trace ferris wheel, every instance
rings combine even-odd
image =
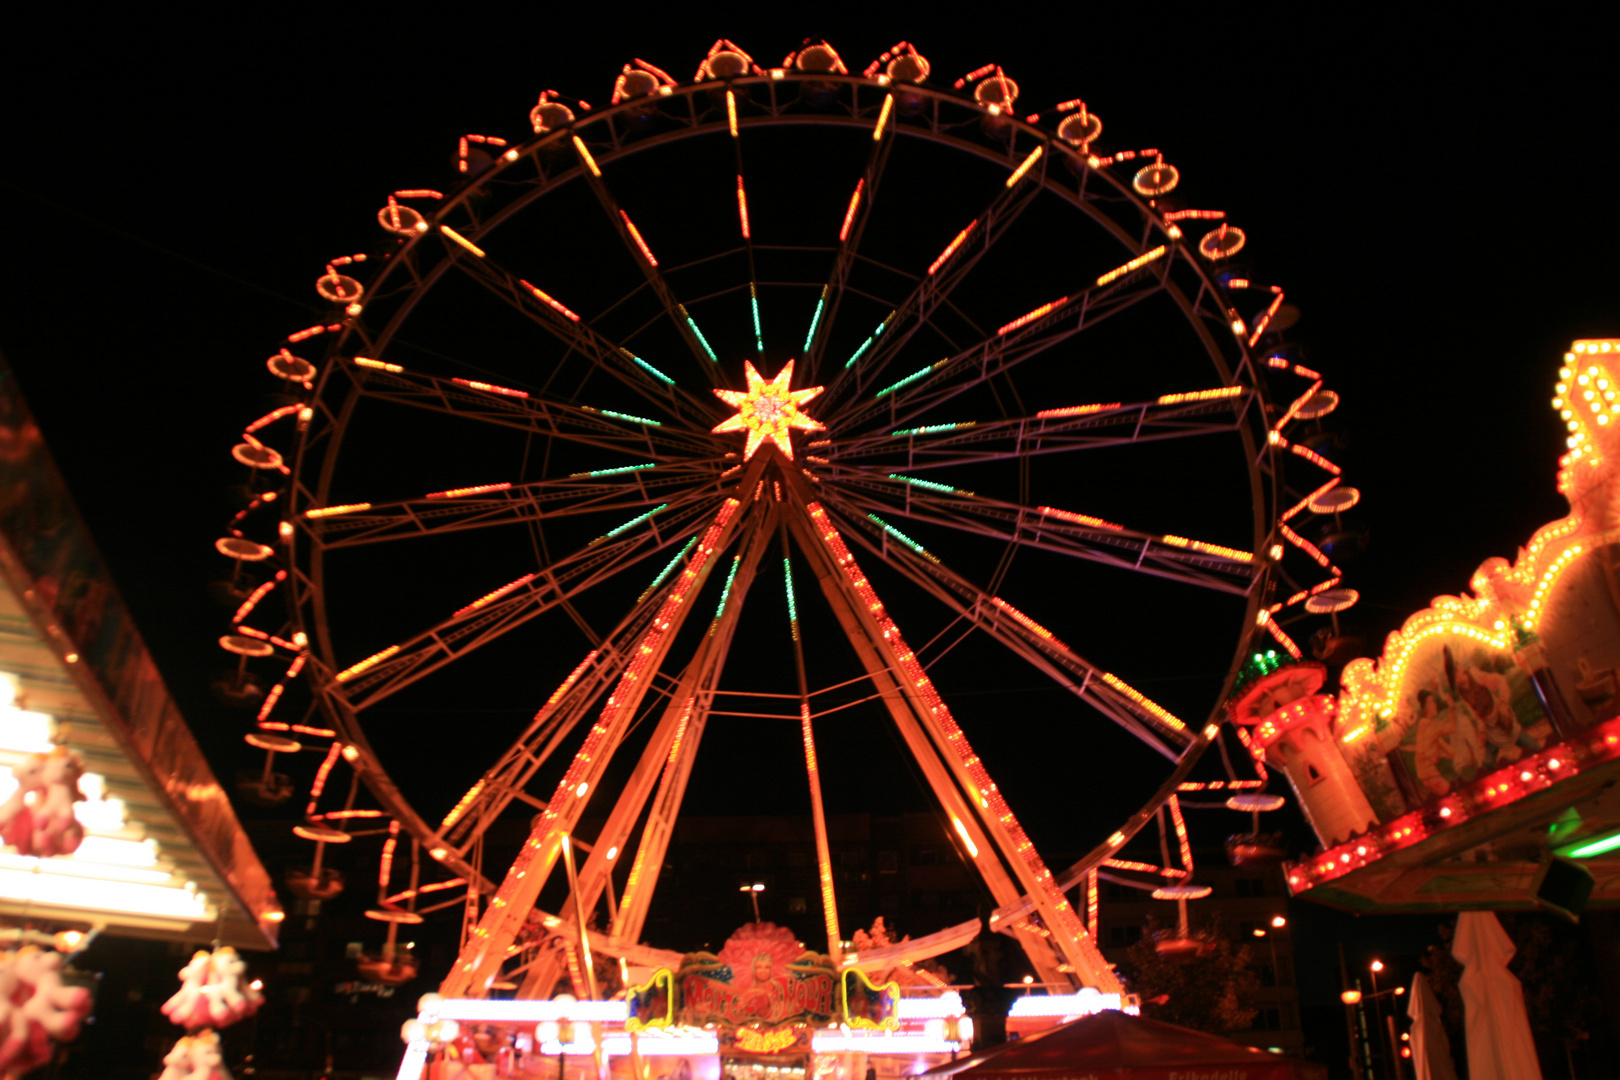
[[[235,561],[236,616],[221,645],[241,657],[229,689],[258,711],[250,742],[268,753],[250,794],[271,803],[292,793],[275,755],[319,748],[302,834],[317,844],[317,864],[290,887],[316,897],[342,887],[318,861],[326,844],[381,838],[375,917],[396,926],[448,905],[463,913],[463,949],[443,992],[478,996],[501,984],[535,997],[580,974],[579,930],[608,898],[611,918],[584,951],[658,963],[658,943],[643,943],[648,911],[706,731],[716,716],[798,726],[798,780],[811,800],[828,955],[844,950],[827,835],[818,737],[854,702],[887,718],[996,907],[990,925],[1016,937],[1044,983],[1119,989],[1094,940],[1098,870],[1144,871],[1166,897],[1196,896],[1178,791],[1220,789],[1248,811],[1275,806],[1259,778],[1189,779],[1205,750],[1223,738],[1219,709],[1255,648],[1301,653],[1286,625],[1354,604],[1326,547],[1298,531],[1312,515],[1331,525],[1359,497],[1300,427],[1333,410],[1338,399],[1278,336],[1287,319],[1282,290],[1245,276],[1245,234],[1219,211],[1184,204],[1178,170],[1156,149],[1103,150],[1101,121],[1081,99],[1020,116],[1018,83],[995,65],[939,85],[922,53],[904,43],[855,74],[826,42],[809,42],[772,68],[721,40],[686,83],[641,59],[625,65],[602,108],[542,93],[523,140],[468,133],[457,145],[455,188],[395,190],[376,214],[382,237],[374,250],[333,259],[315,284],[332,317],[291,335],[267,364],[286,395],[232,451],[253,477],[251,500],[216,547]],[[1163,763],[1163,771],[1070,868],[1044,863],[950,702],[958,674],[940,660],[964,634],[996,643],[1016,668],[1066,691],[1075,723],[1118,725]],[[1178,625],[1200,628],[1181,648],[1203,672],[1175,710],[1137,687],[1129,664]],[[528,695],[533,716],[498,740],[477,727],[475,704],[496,685]],[[1181,867],[1124,863],[1117,851],[1154,820],[1180,837]],[[502,815],[533,815],[529,838],[510,867],[485,866],[483,836]],[[961,946],[979,931],[975,920],[859,962],[915,960]],[[425,738],[393,706],[412,694],[462,729]],[[445,805],[407,775],[457,776],[472,765],[464,796]],[[566,866],[569,900],[553,914],[536,909],[542,887]],[[401,839],[426,856],[401,892],[392,865]],[[758,677],[741,689],[726,660],[741,651]],[[589,845],[572,835],[587,811],[606,822]],[[341,810],[326,793],[340,769],[352,773]],[[905,636],[890,603],[926,622]],[[858,666],[839,679],[833,652]]]

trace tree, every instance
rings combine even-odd
[[[1257,1013],[1251,1002],[1260,985],[1259,976],[1251,969],[1252,955],[1248,945],[1237,946],[1220,932],[1216,925],[1199,932],[1207,947],[1194,955],[1178,958],[1162,956],[1156,949],[1154,935],[1150,932],[1129,949],[1124,967],[1130,989],[1141,996],[1143,1015],[1157,1020],[1216,1034],[1251,1028]]]

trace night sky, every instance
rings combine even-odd
[[[1021,83],[1020,113],[1080,95],[1105,122],[1104,150],[1156,145],[1180,169],[1190,204],[1223,209],[1248,232],[1251,276],[1282,285],[1304,314],[1291,336],[1345,401],[1335,419],[1373,543],[1348,572],[1364,601],[1346,619],[1375,643],[1433,596],[1459,591],[1484,557],[1506,554],[1566,508],[1552,486],[1563,434],[1548,403],[1560,356],[1574,337],[1620,334],[1613,191],[1617,105],[1606,47],[1614,27],[1578,22],[1423,24],[1341,10],[1309,22],[1233,21],[1233,12],[1133,17],[1097,10],[955,22],[852,17],[803,7],[803,18],[649,19],[463,8],[426,17],[399,7],[296,13],[278,5],[245,30],[240,10],[189,17],[120,13],[94,23],[62,16],[11,42],[2,189],[8,213],[0,344],[169,684],[222,775],[250,765],[243,715],[218,705],[207,688],[227,612],[208,599],[207,583],[224,569],[210,546],[231,511],[224,489],[243,477],[227,451],[273,389],[262,363],[283,336],[322,314],[311,285],[328,258],[377,246],[376,207],[397,187],[450,187],[457,137],[472,131],[522,138],[539,89],[605,103],[620,63],[639,55],[687,79],[712,40],[724,34],[773,65],[807,33],[827,36],[854,70],[903,37],[929,56],[937,84],[991,61]],[[1042,845],[1077,852],[1104,836],[1161,775],[1149,757],[1124,755],[1118,735],[1044,731],[1035,690],[1018,736],[988,734],[987,761]],[[1143,689],[1161,692],[1205,629],[1165,611]],[[441,801],[494,754],[401,714],[398,730],[456,761]],[[885,775],[876,764],[831,798],[835,809],[911,809],[916,793],[878,792]],[[491,712],[546,692],[485,670]],[[1323,928],[1371,943],[1377,922],[1321,918]],[[998,678],[967,659],[960,678],[975,686]],[[1108,636],[1105,614],[1075,628]],[[414,586],[435,599],[435,569]],[[1029,754],[1030,737],[1062,754]]]

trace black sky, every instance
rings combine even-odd
[[[371,7],[216,9],[185,16],[143,9],[99,17],[35,8],[8,48],[2,175],[7,219],[0,343],[171,686],[225,773],[237,767],[239,715],[220,711],[206,692],[221,616],[204,591],[217,568],[210,545],[228,511],[220,491],[240,477],[227,451],[268,390],[261,362],[284,334],[320,314],[311,285],[328,257],[373,245],[375,206],[399,186],[449,186],[456,138],[470,130],[523,137],[539,89],[605,101],[620,63],[638,55],[684,76],[722,33],[773,64],[807,32],[828,36],[854,68],[904,36],[916,42],[946,78],[995,60],[1021,83],[1029,111],[1078,94],[1105,120],[1109,148],[1156,145],[1182,170],[1184,188],[1248,229],[1256,276],[1283,285],[1304,313],[1295,335],[1344,401],[1349,481],[1361,487],[1373,546],[1350,571],[1365,600],[1355,616],[1374,643],[1432,596],[1460,590],[1481,559],[1511,552],[1541,523],[1565,512],[1552,483],[1562,435],[1548,403],[1559,358],[1571,338],[1619,333],[1614,139],[1620,116],[1607,53],[1615,27],[1576,19],[1433,21],[1351,7],[1279,19],[1258,11],[1083,10],[1068,5],[946,20],[940,9],[856,20],[846,6],[759,15],[644,18],[630,10]]]

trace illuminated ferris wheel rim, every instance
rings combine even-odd
[[[778,87],[809,83],[848,87],[856,95],[842,116],[818,106],[814,112],[772,112],[766,115],[738,115],[736,129],[783,127],[839,127],[869,133],[881,103],[859,106],[859,90],[872,87],[882,96],[902,92],[933,105],[931,126],[913,124],[914,114],[898,110],[889,120],[889,132],[970,153],[991,164],[1016,167],[1029,159],[1010,151],[1019,136],[1029,137],[1046,154],[1063,154],[1076,171],[1078,185],[1064,186],[1041,162],[1033,177],[1043,192],[1063,199],[1136,255],[1151,250],[1082,195],[1092,178],[1111,186],[1111,196],[1126,200],[1146,225],[1157,224],[1162,238],[1171,243],[1169,254],[1197,273],[1206,289],[1218,289],[1191,249],[1178,243],[1182,231],[1164,232],[1164,224],[1127,181],[1107,170],[1107,161],[1091,154],[1086,143],[1076,147],[1028,120],[1006,113],[995,113],[961,94],[913,83],[897,84],[847,74],[788,72],[778,75],[750,76],[680,85],[661,95],[633,98],[588,113],[564,127],[544,130],[494,158],[488,167],[436,201],[439,208],[425,219],[435,223],[464,205],[518,163],[531,160],[542,150],[565,148],[567,143],[596,127],[608,126],[612,141],[589,148],[590,159],[598,166],[689,139],[728,131],[731,127],[724,108],[710,107],[717,115],[705,121],[694,108],[688,127],[639,137],[634,128],[620,134],[612,131],[614,120],[643,115],[651,104],[694,99],[700,94],[764,87],[770,90],[774,108]],[[557,171],[484,221],[472,240],[482,239],[551,191],[585,175],[588,167],[575,156],[572,164]],[[376,336],[363,342],[365,348],[380,351],[432,286],[469,254],[464,246],[452,249],[411,287],[411,297]],[[948,132],[939,126],[939,107],[957,107],[974,119],[992,116],[1009,131],[1004,150]],[[1230,385],[1234,375],[1223,353],[1206,330],[1204,345],[1224,384]],[[747,249],[741,245],[666,269],[669,274]],[[336,355],[362,329],[359,321],[349,321],[329,352]],[[1195,326],[1191,301],[1168,280],[1166,290]],[[402,261],[395,257],[379,274],[367,294],[382,288]],[[433,233],[427,230],[406,240],[398,255],[406,255]],[[1250,380],[1256,391],[1264,395],[1263,382]],[[646,288],[643,283],[618,301]]]
[[[452,268],[485,258],[479,244],[494,234],[500,225],[554,189],[593,170],[600,179],[599,167],[643,150],[655,149],[687,138],[727,131],[728,125],[734,138],[742,131],[762,127],[803,125],[838,126],[871,132],[875,112],[880,136],[885,119],[892,134],[918,138],[970,153],[1001,166],[1017,170],[1008,187],[1027,175],[1038,191],[1056,194],[1110,234],[1128,252],[1137,255],[1104,278],[1129,280],[1131,274],[1158,256],[1169,254],[1154,270],[1160,275],[1156,287],[1142,296],[1162,291],[1172,298],[1197,333],[1224,386],[1242,391],[1248,420],[1232,426],[1242,439],[1247,452],[1255,528],[1254,567],[1246,588],[1237,591],[1247,594],[1247,610],[1238,651],[1240,658],[1257,627],[1255,618],[1262,592],[1260,588],[1270,571],[1270,561],[1260,556],[1261,545],[1271,539],[1282,480],[1278,440],[1266,438],[1265,384],[1258,374],[1251,351],[1238,336],[1238,363],[1230,364],[1210,326],[1225,323],[1218,311],[1200,310],[1207,298],[1220,296],[1220,288],[1211,280],[1207,267],[1195,258],[1190,245],[1179,244],[1180,230],[1168,225],[1125,182],[1105,169],[1110,159],[1097,159],[1066,144],[1024,120],[991,112],[984,107],[950,93],[912,84],[886,85],[878,80],[823,72],[789,73],[711,81],[672,88],[659,97],[629,99],[608,109],[590,113],[566,127],[546,131],[496,157],[492,165],[442,201],[417,234],[406,239],[366,290],[367,297],[382,293],[389,277],[408,262],[403,256],[415,251],[427,236],[438,234],[445,243],[446,254],[408,285],[409,294],[375,338],[367,338],[359,318],[351,318],[334,338],[313,399],[335,424],[321,431],[326,446],[315,491],[305,487],[305,454],[314,436],[309,434],[299,440],[291,499],[284,501],[288,522],[315,542],[299,545],[310,550],[317,565],[312,599],[318,613],[323,603],[319,566],[325,550],[306,520],[329,511],[326,498],[348,416],[357,401],[366,396],[360,378],[381,378],[376,369],[404,370],[381,361],[367,360],[368,371],[358,372],[349,354],[379,356],[424,295]],[[697,94],[751,89],[762,86],[770,88],[770,115],[740,117],[733,125],[717,107],[703,110],[717,115],[706,122],[694,104],[690,124],[682,129],[641,137],[615,129],[614,119],[673,101],[697,102]],[[447,827],[434,830],[418,817],[392,783],[366,741],[353,706],[345,697],[335,722],[344,738],[366,761],[365,780],[379,800],[416,835],[437,840]],[[1093,866],[1148,822],[1188,774],[1215,731],[1212,725],[1200,730],[1184,725],[1185,737],[1178,753],[1169,756],[1177,763],[1174,772],[1147,805],[1083,862]],[[474,228],[452,226],[445,218],[524,159],[533,159],[541,171],[541,182],[528,181],[530,188]],[[665,389],[650,383],[643,388],[668,394],[676,420],[668,432],[669,436],[695,437],[717,457],[726,456],[735,440],[723,440],[710,433],[711,421],[723,413],[712,401],[677,388]],[[844,110],[845,116],[822,111],[806,113],[781,112],[786,106],[777,102],[777,88],[798,83],[816,83],[850,89],[852,99],[846,106],[841,95],[833,106]],[[962,108],[968,121],[992,116],[1009,132],[1000,149],[960,137],[940,127],[939,112],[944,106]],[[1144,225],[1143,242],[1133,238],[1126,229],[1085,197],[1086,186],[1095,177],[1109,185],[1109,199],[1122,198]],[[329,692],[341,682],[341,673],[353,671],[357,664],[340,672],[333,654],[324,614],[318,616],[314,643],[323,657],[314,660],[311,671]],[[875,86],[874,100],[901,92],[932,107],[927,127],[917,126],[916,117],[927,109],[899,110],[890,118],[890,109],[876,100],[863,111],[859,103],[861,89]],[[572,165],[546,175],[539,152],[553,145],[567,153],[566,140],[572,140],[578,155]],[[1077,174],[1073,189],[1058,182],[1045,167],[1059,154],[1067,155]],[[332,414],[324,404],[332,380],[342,372],[352,378],[342,405]],[[1191,268],[1198,278],[1197,294],[1191,301],[1170,274],[1172,266]],[[610,146],[588,148],[579,135],[606,124]],[[847,399],[825,416],[833,430],[844,409],[859,409],[864,402]],[[1019,136],[1033,136],[1036,148],[1028,155],[1012,152]],[[477,881],[483,881],[457,857],[451,856],[440,860]],[[472,390],[501,392],[501,388],[460,380],[433,380],[437,383],[457,382]],[[844,530],[869,551],[880,551],[847,522]],[[699,492],[703,499],[724,498],[724,490]],[[1040,309],[1002,330],[1041,317]],[[357,298],[349,313],[356,317],[364,307]],[[726,256],[747,249],[748,244],[719,253]],[[684,266],[661,268],[668,274],[678,273]],[[684,467],[697,467],[698,459],[688,457]],[[1079,864],[1063,877],[1068,886]],[[633,288],[626,298],[647,287],[645,282]],[[684,265],[689,266],[718,257],[711,255]],[[679,410],[681,401],[691,409],[692,416]],[[1031,171],[1036,159],[1045,156],[1038,170]],[[1153,239],[1166,240],[1155,253]],[[833,475],[829,461],[828,479],[851,479]],[[1036,903],[1027,898],[1019,913]],[[298,605],[294,619],[302,619],[303,607]],[[1181,399],[1196,395],[1174,394],[1165,397]],[[997,912],[1003,919],[1018,912]],[[843,384],[841,378],[834,381],[834,391]],[[825,251],[839,251],[841,246],[828,246]],[[1137,695],[1138,704],[1153,705]],[[354,348],[354,337],[360,337],[360,348]],[[711,371],[718,373],[723,367],[717,363]],[[1121,694],[1134,694],[1127,686]],[[652,258],[643,244],[643,255]],[[1236,670],[1235,662],[1227,687]],[[763,250],[771,245],[757,244]]]
[[[482,251],[466,241],[487,239],[504,222],[553,190],[619,158],[697,136],[769,126],[840,126],[871,133],[874,116],[888,120],[888,132],[922,138],[973,154],[997,165],[1017,167],[1017,177],[1034,180],[1042,191],[1059,195],[1131,251],[1152,250],[1133,241],[1125,229],[1082,197],[1088,179],[1095,175],[1110,185],[1114,195],[1126,199],[1144,222],[1166,232],[1166,227],[1127,182],[1107,172],[1085,146],[1078,150],[1023,119],[996,112],[958,94],[910,83],[902,84],[829,72],[786,72],[666,87],[664,94],[630,98],[608,108],[590,112],[567,126],[541,132],[495,157],[490,166],[445,197],[431,220],[438,222],[501,176],[503,171],[549,147],[564,148],[571,139],[578,145],[579,155],[569,154],[572,162],[498,210],[467,237],[455,232],[453,244],[446,241],[447,257],[438,260],[410,289],[410,294],[378,336],[362,343],[367,353],[380,353],[417,304],[448,271],[482,257]],[[702,111],[716,114],[706,122],[694,106],[688,127],[638,138],[634,127],[622,134],[613,130],[615,119],[644,115],[650,105],[696,100],[697,95],[760,88],[770,91],[772,113],[762,116],[737,114],[734,124],[717,104]],[[777,100],[778,88],[798,83],[848,88],[856,92],[844,116],[825,112],[785,113]],[[1005,151],[939,130],[940,106],[960,107],[970,120],[991,116],[1006,127]],[[1164,273],[1158,286],[1175,301],[1198,334],[1224,385],[1234,385],[1231,365],[1183,292]],[[1010,152],[1018,133],[1034,137],[1041,152],[1066,153],[1075,167],[1079,183],[1073,190],[1054,179],[1044,165],[1030,173],[1031,157]],[[931,106],[929,128],[906,123],[925,109],[897,110],[891,118],[878,99],[861,108],[857,95],[862,87],[875,89],[874,100],[900,92]],[[341,429],[328,445],[328,457],[315,492],[298,483],[288,511],[296,513],[300,500],[313,508],[327,505],[326,493],[333,475],[330,466],[342,436]],[[711,417],[717,416],[712,400],[688,396],[688,402],[700,411],[697,425],[675,408],[675,425],[694,435],[707,435]],[[1258,551],[1267,531],[1259,468],[1251,468],[1251,497],[1254,507],[1254,548]],[[386,265],[366,293],[380,292],[403,259],[431,232],[408,237],[399,253]],[[1215,290],[1206,269],[1185,246],[1169,246],[1167,264],[1179,259],[1199,275],[1201,289]],[[587,150],[577,141],[582,132],[604,125],[608,126],[612,146]],[[1273,447],[1254,445],[1253,433],[1246,427],[1237,427],[1251,460],[1274,455]],[[339,356],[362,324],[351,320],[329,352]],[[1264,414],[1264,382],[1253,378],[1244,388],[1256,397],[1259,414]],[[322,633],[316,637],[333,671],[341,670]],[[332,363],[321,374],[317,400],[339,367]],[[688,266],[746,250],[736,247],[694,260]],[[607,307],[609,311],[645,287],[644,282]],[[842,412],[829,415],[829,426],[836,428]],[[907,465],[910,470],[931,468],[930,462]],[[730,448],[721,439],[713,444],[718,453]],[[1240,375],[1252,376],[1252,368],[1240,363]],[[1180,231],[1171,226],[1166,239],[1179,237]],[[661,268],[668,275],[685,266]],[[685,391],[670,387],[671,398]],[[352,386],[350,401],[362,391]]]
[[[598,166],[689,138],[725,132],[729,126],[723,109],[712,108],[714,119],[703,121],[695,109],[688,127],[638,138],[633,130],[624,134],[613,131],[615,119],[644,113],[650,103],[662,105],[673,99],[691,100],[701,93],[768,88],[774,104],[778,87],[802,83],[830,84],[851,89],[874,88],[876,100],[896,90],[931,105],[932,127],[917,127],[914,111],[894,116],[891,129],[895,135],[918,138],[969,153],[1000,166],[1018,166],[1021,156],[938,129],[940,107],[959,107],[972,117],[991,115],[984,107],[953,93],[913,84],[888,88],[876,80],[840,74],[789,72],[780,76],[750,76],[681,86],[658,98],[630,98],[612,107],[586,114],[567,127],[544,131],[498,156],[489,167],[443,199],[432,219],[439,222],[514,165],[551,146],[565,148],[568,141],[605,125],[614,143],[607,148],[591,147],[590,157]],[[1097,166],[1097,159],[1072,147],[1025,120],[1003,114],[996,119],[1011,133],[1004,143],[1010,148],[1018,135],[1032,136],[1045,151],[1066,154],[1076,167],[1077,187],[1063,185],[1043,167],[1030,178],[1045,192],[1057,195],[1102,227],[1130,252],[1143,250],[1115,220],[1097,210],[1082,194],[1087,179],[1097,177],[1112,189],[1110,196],[1126,199],[1145,223],[1157,219],[1126,181]],[[738,117],[738,128],[797,126],[841,127],[870,132],[873,113],[882,108],[879,99],[862,109],[856,99],[843,116],[822,111]],[[478,230],[456,240],[460,250],[492,235],[500,225],[558,187],[582,176],[588,167],[576,158],[573,163],[537,184],[484,221]],[[385,329],[363,347],[378,354],[440,277],[473,256],[448,245],[448,257],[439,260],[411,287],[409,300],[394,313]],[[1224,354],[1197,317],[1185,295],[1167,276],[1161,284],[1204,338],[1205,349],[1225,383],[1231,385],[1231,369]],[[1199,274],[1203,288],[1214,290],[1206,269],[1185,247],[1176,244],[1169,253]],[[395,256],[367,291],[378,292],[403,261]],[[349,338],[361,329],[358,321],[348,324],[330,352],[340,356]],[[407,253],[432,234],[426,233],[407,240],[399,255]],[[329,365],[321,374],[322,386],[337,373],[338,365]],[[1264,384],[1257,381],[1247,389],[1264,401]],[[1238,428],[1250,450],[1255,448],[1248,428]],[[328,487],[331,469],[323,467],[320,488]],[[310,505],[325,503],[317,490],[307,499]],[[1256,499],[1257,540],[1263,512]],[[707,423],[687,428],[693,435],[708,428]],[[336,657],[326,659],[333,672],[338,671]],[[329,444],[328,453],[336,452],[337,439]],[[744,250],[736,246],[721,255]],[[628,296],[646,287],[638,284]],[[1259,448],[1259,455],[1266,455],[1270,448]],[[296,513],[296,500],[287,509]]]

